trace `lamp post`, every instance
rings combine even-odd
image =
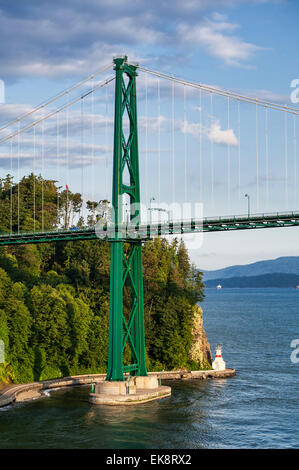
[[[152,223],[152,210],[151,205],[152,201],[155,201],[155,199],[156,198],[152,197],[150,199],[150,208],[148,209],[150,213],[150,227]]]
[[[248,200],[248,219],[250,216],[250,196],[247,194],[245,194],[245,196]]]
[[[125,204],[125,215],[126,213],[125,217],[126,221],[126,226],[128,226],[129,222],[129,209],[127,201]]]

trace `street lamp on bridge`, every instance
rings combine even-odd
[[[245,196],[248,200],[248,219],[250,216],[250,196],[247,194],[245,194]]]
[[[150,225],[151,225],[153,220],[152,219],[152,211],[158,211],[159,213],[163,212],[167,213],[168,217],[168,222],[169,224],[170,220],[171,211],[169,210],[158,207],[152,207],[151,204],[152,201],[155,201],[155,199],[153,196],[150,200],[150,208],[149,206],[148,210],[150,213]],[[159,218],[159,224],[160,222],[160,216]]]

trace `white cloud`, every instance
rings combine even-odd
[[[204,130],[200,123],[193,123],[186,121],[180,121],[179,123],[179,127],[182,133],[185,134],[189,134],[196,138],[200,138],[200,136],[203,132],[204,134]]]
[[[221,130],[220,124],[218,122],[214,123],[213,123],[207,133],[209,140],[217,144],[225,144],[235,146],[239,145],[238,144],[238,140],[235,134],[233,129]]]
[[[220,22],[216,22],[208,20],[205,20],[190,28],[190,26],[186,24],[180,24],[178,28],[178,32],[182,42],[192,44],[197,44],[201,46],[211,55],[219,58],[229,65],[239,66],[254,56],[257,51],[262,49],[261,47],[244,41],[239,37],[231,35],[232,32],[239,27],[239,25],[222,21]]]
[[[82,70],[93,70],[110,60],[114,55],[128,53],[131,59],[145,63],[148,56],[153,64],[164,64],[166,57],[168,65],[171,61],[185,60],[187,54],[180,46],[185,43],[202,45],[211,54],[230,64],[236,65],[253,56],[259,47],[232,35],[239,25],[228,22],[227,17],[222,10],[244,3],[275,3],[276,0],[175,0],[169,2],[158,0],[147,1],[143,0],[134,1],[129,3],[123,0],[65,0],[53,8],[53,2],[32,0],[28,2],[9,2],[0,8],[0,47],[2,71],[4,77],[15,78],[22,76],[39,76],[52,77],[82,74]],[[212,21],[205,20],[203,14],[209,14]]]
[[[226,21],[227,19],[227,15],[222,14],[218,12],[213,12],[211,16],[213,20],[218,21]]]
[[[288,94],[283,95],[285,94],[276,93],[270,90],[264,89],[259,89],[255,90],[246,90],[241,92],[246,94],[246,95],[251,97],[273,102],[283,104],[285,104],[289,102],[290,98]]]
[[[212,123],[210,127],[203,127],[200,123],[196,123],[180,121],[178,125],[182,133],[189,134],[198,139],[199,139],[201,134],[206,136],[210,141],[216,144],[224,144],[228,145],[237,146],[238,144],[238,140],[233,129],[229,129],[223,130],[220,125],[218,121],[213,123]]]
[[[139,129],[145,130],[147,128],[148,132],[157,132],[159,128],[161,130],[159,131],[165,130],[165,127],[168,122],[168,120],[165,116],[159,115],[161,116],[153,117],[148,117],[140,116],[138,124],[139,125]]]

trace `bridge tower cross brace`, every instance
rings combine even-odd
[[[145,357],[143,281],[142,262],[142,241],[126,239],[121,229],[117,229],[111,242],[109,326],[108,366],[106,380],[111,381],[124,381],[124,371],[136,376],[147,376]],[[116,77],[115,82],[114,148],[113,155],[112,221],[115,227],[121,227],[123,220],[123,195],[127,194],[130,199],[130,220],[134,219],[134,225],[140,223],[140,195],[137,116],[136,83],[136,66],[127,63],[127,57],[114,59]],[[124,314],[123,291],[125,285],[129,286],[131,296],[129,314],[126,319]],[[131,352],[131,363],[124,366],[123,355],[127,343]],[[128,136],[125,135],[124,119],[127,115],[129,126]],[[124,182],[127,173],[130,182]]]

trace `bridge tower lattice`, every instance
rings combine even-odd
[[[111,243],[110,303],[109,308],[109,335],[108,366],[106,380],[113,381],[124,381],[124,372],[130,372],[131,375],[143,376],[147,375],[145,356],[144,321],[143,279],[142,264],[142,241],[138,239],[127,239],[122,229],[117,229]],[[114,59],[116,77],[115,84],[114,148],[113,153],[112,224],[116,227],[121,227],[123,218],[123,195],[128,195],[130,202],[130,221],[134,220],[134,224],[140,224],[140,192],[139,169],[137,111],[136,86],[136,66],[127,63],[127,57]],[[125,284],[130,288],[130,303],[129,314],[126,319],[124,312],[124,300],[123,295]],[[131,353],[131,364],[124,365],[123,357],[125,348],[128,343]],[[126,116],[129,124],[126,130]],[[126,177],[130,180],[125,181]]]

